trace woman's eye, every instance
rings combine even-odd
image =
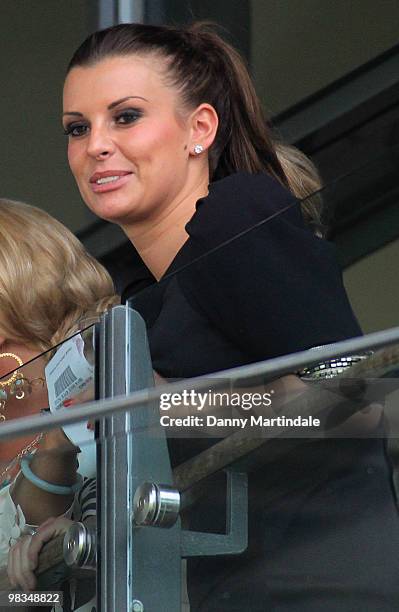
[[[120,125],[127,125],[133,123],[142,116],[142,113],[138,110],[132,109],[128,109],[130,110],[125,110],[119,113],[115,116],[115,122]]]
[[[64,128],[64,134],[68,136],[75,137],[83,136],[87,133],[88,127],[86,124],[73,123],[68,125]]]

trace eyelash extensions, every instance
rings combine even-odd
[[[120,111],[114,115],[114,120],[117,125],[131,125],[140,118],[142,117],[143,113],[140,109],[134,108],[130,108]],[[72,122],[66,125],[63,131],[64,135],[73,137],[77,137],[84,136],[88,130],[89,126],[86,122],[82,122]]]

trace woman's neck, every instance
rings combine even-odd
[[[157,280],[161,278],[170,265],[177,254],[188,238],[188,234],[185,230],[186,225],[195,213],[196,203],[201,197],[205,197],[208,193],[208,178],[200,182],[187,196],[183,196],[169,205],[158,217],[149,219],[139,223],[123,227],[124,231],[135,247],[146,266]]]

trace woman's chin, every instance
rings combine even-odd
[[[97,202],[90,202],[88,205],[91,211],[98,217],[108,222],[123,226],[134,214],[134,208],[131,204],[129,205],[113,200],[99,202],[97,198]]]

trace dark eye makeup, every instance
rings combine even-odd
[[[129,108],[121,110],[116,113],[114,118],[116,122],[120,125],[128,125],[133,123],[143,115],[143,113],[140,109],[134,108]]]
[[[79,122],[73,122],[69,124],[67,124],[64,128],[64,134],[68,136],[76,137],[81,136],[86,134],[88,127],[89,126],[85,123]]]
[[[128,108],[116,112],[113,119],[117,125],[124,126],[128,126],[132,124],[142,117],[143,111],[139,109],[135,108]],[[74,121],[64,126],[64,134],[68,136],[74,137],[78,137],[83,136],[87,133],[89,126],[86,122],[78,121]]]

